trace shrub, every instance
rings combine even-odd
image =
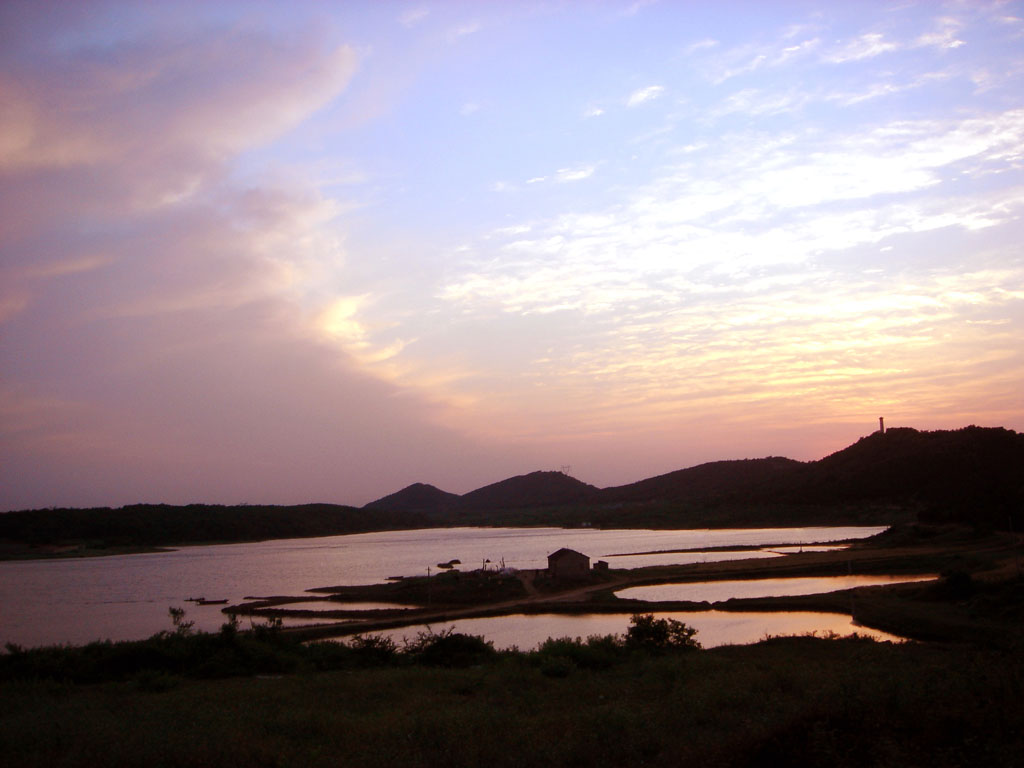
[[[494,659],[497,655],[492,643],[479,636],[456,633],[453,628],[436,633],[429,629],[420,633],[411,641],[406,641],[404,652],[414,661],[431,666],[452,667],[465,667],[478,664]]]
[[[390,637],[378,635],[356,635],[348,641],[348,646],[354,653],[359,663],[377,665],[386,664],[395,661],[398,651],[396,644]]]
[[[627,631],[625,643],[628,648],[656,651],[698,649],[702,647],[695,637],[696,629],[674,619],[655,619],[654,614],[636,614],[631,617],[631,625]]]
[[[534,655],[540,660],[542,671],[545,665],[556,660],[568,661],[574,666],[584,669],[607,669],[623,657],[624,644],[620,636],[612,635],[598,636],[594,635],[583,641],[579,638],[550,638],[539,645]],[[555,667],[561,666],[556,663]]]

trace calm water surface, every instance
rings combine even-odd
[[[903,642],[901,638],[876,630],[856,625],[845,615],[809,612],[733,612],[708,611],[704,612],[659,612],[657,616],[675,619],[697,629],[696,639],[706,648],[730,644],[746,644],[759,641],[770,635],[835,634],[845,636],[855,633],[886,641]],[[451,628],[458,632],[483,636],[500,649],[517,648],[530,651],[549,637],[587,637],[591,635],[624,634],[628,630],[630,616],[626,614],[578,615],[538,614],[467,619],[430,626],[435,633]],[[404,638],[413,639],[418,632],[427,628],[423,625],[372,633],[389,636],[401,645]]]
[[[98,639],[139,639],[169,627],[168,607],[183,607],[198,629],[214,631],[225,621],[219,606],[199,606],[184,601],[191,596],[227,600],[234,605],[249,596],[298,596],[315,587],[379,583],[389,576],[423,574],[438,563],[459,558],[464,570],[478,568],[485,560],[519,569],[545,568],[547,555],[563,546],[575,549],[618,568],[778,555],[770,552],[754,552],[629,555],[615,554],[691,548],[799,544],[868,537],[884,527],[810,527],[806,528],[659,531],[636,530],[459,528],[384,532],[319,538],[278,540],[253,543],[188,547],[169,552],[76,559],[0,562],[0,643],[13,642],[28,646],[68,642],[83,643]]]
[[[649,601],[672,601],[715,602],[738,598],[779,597],[817,594],[860,587],[912,582],[934,579],[935,575],[847,575],[845,576],[786,578],[678,583],[632,587],[621,590],[615,593],[619,598]]]

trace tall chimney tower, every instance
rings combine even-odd
[[[884,421],[884,417],[879,417],[879,432],[882,434],[886,433],[885,432]]]

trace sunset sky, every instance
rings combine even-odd
[[[161,502],[361,504],[421,480],[458,494],[516,474],[570,465],[572,476],[601,487],[616,485],[711,460],[780,455],[818,459],[885,424],[930,429],[980,425],[1024,429],[1024,2],[255,2],[8,2],[0,3],[0,509]]]

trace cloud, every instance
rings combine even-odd
[[[31,48],[0,52],[8,76],[0,85],[6,107],[0,115],[0,323],[0,351],[5,377],[0,403],[5,422],[0,439],[0,508],[62,504],[225,502],[366,501],[409,476],[452,479],[451,464],[440,457],[466,449],[467,439],[438,424],[449,406],[387,383],[395,374],[394,357],[411,338],[363,316],[372,302],[346,279],[346,234],[338,219],[348,204],[321,194],[313,178],[289,177],[287,183],[250,169],[236,177],[240,159],[296,128],[344,91],[357,70],[354,48],[327,42],[318,31],[226,32],[197,25],[188,32],[126,35],[97,48],[67,43],[39,58]],[[431,457],[412,446],[431,444]]]
[[[622,10],[621,15],[628,17],[634,16],[636,15],[645,8],[656,4],[659,0],[637,0]]]
[[[99,163],[117,164],[138,156],[152,160],[182,152],[202,152],[205,160],[234,154],[280,135],[341,92],[355,72],[356,54],[349,45],[330,49],[315,39],[297,41],[288,47],[239,32],[228,37],[158,40],[127,50],[86,51],[41,70],[32,82],[5,83],[5,100],[8,106],[0,128],[0,169],[69,168]],[[292,87],[300,80],[304,88]]]
[[[474,34],[480,30],[483,26],[478,22],[474,21],[465,23],[453,28],[449,32],[449,39],[453,41]]]
[[[659,85],[655,85],[636,90],[630,94],[626,102],[628,107],[635,107],[645,103],[659,98],[664,91],[664,87]]]
[[[838,64],[865,60],[899,50],[901,46],[893,42],[886,41],[881,33],[873,32],[864,34],[849,42],[841,48],[825,55],[824,59],[829,62]]]
[[[944,17],[937,20],[935,29],[920,36],[914,42],[914,47],[936,47],[942,49],[954,49],[966,45],[964,41],[959,39],[957,35],[962,26],[960,21],[951,17]]]
[[[595,166],[579,166],[579,167],[559,169],[556,173],[555,180],[559,182],[570,182],[583,180],[592,176],[595,171]]]
[[[735,113],[741,113],[746,115],[759,116],[771,115],[797,111],[813,99],[810,93],[793,91],[786,93],[763,92],[756,89],[745,89],[728,96],[713,112],[715,118]]]
[[[705,38],[705,39],[692,43],[685,47],[683,50],[684,55],[690,55],[703,50],[708,50],[716,47],[719,45],[719,41],[709,38]]]
[[[399,23],[406,27],[412,27],[417,25],[429,16],[430,12],[428,8],[418,7],[416,8],[411,8],[403,12],[399,17]]]
[[[727,413],[735,420],[798,417],[793,404],[799,401],[821,418],[845,418],[859,392],[886,392],[885,407],[922,414],[941,405],[934,389],[923,395],[921,377],[939,377],[965,397],[984,390],[1009,392],[1007,374],[1024,366],[1010,334],[990,342],[983,329],[1002,328],[1001,319],[1024,310],[1020,290],[1024,265],[1009,253],[963,266],[962,255],[984,231],[1015,226],[1024,210],[1024,188],[961,190],[945,181],[951,169],[1007,168],[1016,163],[1024,137],[1024,114],[1012,111],[956,120],[897,121],[808,145],[807,136],[766,144],[760,135],[726,135],[626,199],[602,209],[563,214],[494,236],[490,245],[472,249],[437,294],[481,334],[514,325],[546,329],[531,356],[503,348],[506,361],[490,363],[511,379],[503,386],[481,368],[458,382],[461,391],[477,393],[493,427],[528,440],[549,439],[556,424],[565,434],[596,435],[694,422],[703,413]],[[951,252],[945,264],[926,243],[941,243]],[[941,361],[950,354],[959,355],[954,376]],[[543,396],[559,404],[557,413],[544,405]]]
[[[805,31],[802,27],[795,27],[783,32],[774,43],[742,44],[706,57],[703,67],[709,80],[717,85],[735,77],[752,73],[760,70],[794,64],[807,57],[820,47],[820,39],[810,38],[797,43],[790,42],[794,36]]]

